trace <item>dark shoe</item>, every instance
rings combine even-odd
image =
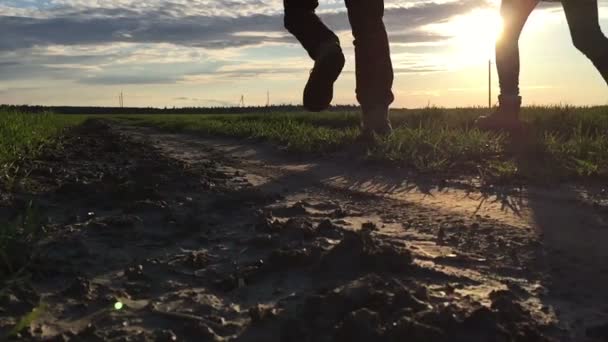
[[[482,116],[477,119],[475,123],[476,127],[483,130],[496,131],[517,131],[523,129],[523,124],[520,120],[519,117],[521,106],[521,96],[509,96],[501,95],[499,98],[499,106],[496,111],[487,116]]]
[[[391,134],[393,130],[389,118],[389,111],[388,106],[379,106],[377,107],[367,108],[363,107],[362,120],[362,135],[367,135],[371,136],[376,135],[380,137],[387,136]]]
[[[338,43],[332,42],[321,47],[319,55],[316,59],[314,67],[311,72],[308,81],[304,90],[303,103],[305,108],[310,111],[317,112],[327,109],[330,105],[333,98],[333,87],[335,82],[341,73],[345,63],[345,57]]]

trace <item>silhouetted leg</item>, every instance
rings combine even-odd
[[[393,82],[393,71],[387,34],[383,21],[384,9],[384,0],[346,0],[346,4],[354,38],[356,65],[357,99],[364,109],[368,107],[382,106],[386,107],[393,102],[394,98],[391,90]]]
[[[505,130],[514,132],[522,129],[522,124],[519,119],[519,115],[522,101],[519,92],[520,59],[518,42],[524,26],[530,14],[538,3],[538,0],[503,0],[501,4],[501,14],[504,26],[503,32],[496,45],[496,63],[499,79],[501,93],[499,97],[499,106],[496,111],[487,116],[480,117],[476,122],[476,126],[481,129],[490,130]]]
[[[608,40],[602,32],[599,24],[597,0],[564,0],[562,1],[570,29],[573,42],[576,48],[588,57],[593,63],[604,79],[608,82]]]
[[[313,60],[316,60],[321,45],[329,41],[333,41],[339,44],[339,39],[320,19],[315,13],[318,4],[318,0],[284,0],[284,9],[285,13],[284,20],[284,24],[286,29],[297,38]]]
[[[503,19],[504,27],[503,33],[496,45],[496,63],[501,91],[501,94],[507,96],[519,96],[519,90],[520,59],[518,42],[524,26],[530,14],[537,4],[539,0],[503,0],[501,4],[501,15]]]

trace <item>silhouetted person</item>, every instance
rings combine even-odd
[[[388,115],[388,109],[394,98],[391,90],[393,81],[393,72],[386,29],[383,22],[384,8],[384,0],[345,0],[354,38],[356,65],[356,90],[357,98],[362,108],[362,128],[364,136],[373,133],[385,135],[392,131]],[[305,108],[311,111],[321,111],[329,107],[333,97],[333,87],[343,68],[345,61],[338,37],[325,25],[315,13],[318,4],[318,0],[284,0],[285,16],[285,28],[296,37],[315,62],[304,91],[303,102]]]
[[[489,116],[479,118],[477,123],[480,128],[487,129],[516,129],[521,127],[519,116],[521,101],[519,83],[520,63],[518,41],[522,30],[530,14],[539,2],[538,0],[502,0],[501,12],[504,22],[504,31],[496,46],[496,64],[498,72],[501,93],[499,97],[499,108]],[[574,46],[589,58],[606,81],[608,82],[608,40],[602,32],[599,24],[597,0],[561,0],[565,12]]]

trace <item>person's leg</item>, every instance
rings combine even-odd
[[[519,76],[520,70],[519,39],[524,26],[529,16],[538,3],[538,0],[503,0],[501,4],[501,15],[503,19],[503,32],[496,45],[496,63],[499,79],[501,94],[508,96],[519,96]]]
[[[538,0],[502,0],[500,9],[503,22],[503,31],[496,44],[496,65],[500,84],[499,107],[495,112],[488,116],[480,118],[477,123],[480,128],[489,129],[503,129],[516,128],[519,124],[519,114],[521,103],[519,84],[520,67],[519,40],[522,31],[529,16],[538,3]]]
[[[310,74],[309,79],[304,90],[303,103],[305,108],[312,111],[320,111],[329,107],[333,97],[333,86],[341,72],[345,62],[338,37],[325,25],[315,13],[318,4],[318,0],[284,0],[284,7],[285,13],[284,20],[285,28],[295,36],[315,62],[315,66]]]
[[[388,108],[395,98],[392,92],[393,77],[394,78],[387,33],[383,22],[384,10],[384,0],[346,0],[346,4],[354,38],[356,65],[356,89],[357,99],[361,105],[363,112],[363,120],[364,129],[369,129],[383,135],[390,132],[390,123],[388,119]]]
[[[314,61],[319,52],[319,48],[324,42],[331,41],[339,44],[338,38],[320,19],[315,13],[318,4],[318,0],[284,0],[284,27],[299,41]]]
[[[562,0],[562,2],[570,29],[573,42],[576,48],[584,54],[591,60],[606,82],[608,82],[608,40],[602,32],[599,23],[597,0]]]

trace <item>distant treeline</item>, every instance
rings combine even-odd
[[[254,107],[182,107],[178,108],[132,107],[125,108],[115,107],[86,107],[64,106],[36,106],[22,105],[18,106],[10,105],[0,105],[0,111],[16,111],[28,113],[41,113],[50,112],[58,114],[73,114],[110,115],[143,114],[234,114],[251,113],[300,112],[305,110],[302,106],[289,105]],[[354,111],[359,110],[357,106],[347,105],[349,106],[334,106],[329,111]]]

